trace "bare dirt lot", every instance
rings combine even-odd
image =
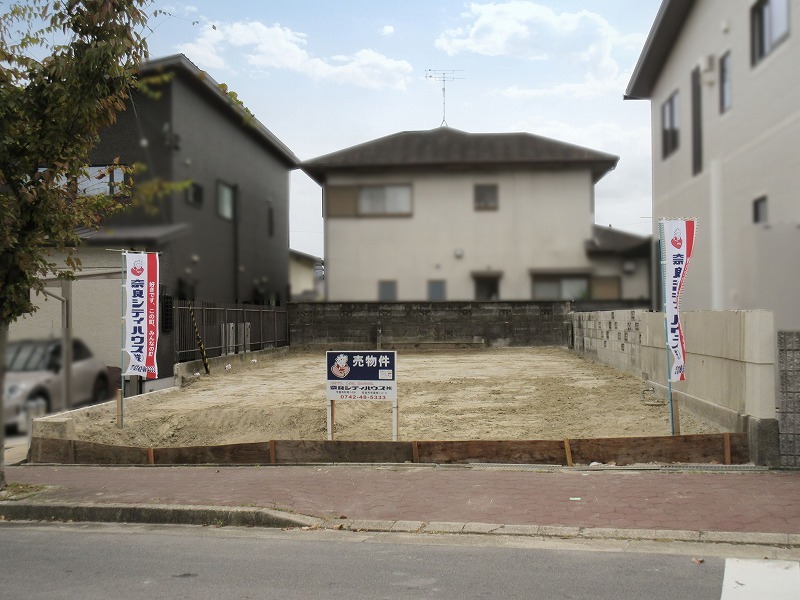
[[[401,440],[477,440],[548,439],[670,435],[668,406],[647,406],[642,400],[643,381],[611,368],[593,364],[562,348],[509,348],[503,349],[397,352],[397,374]],[[124,430],[115,427],[115,403],[94,407],[75,420],[78,439],[121,445],[164,447],[211,445],[286,439],[326,439],[325,352],[311,354],[291,352],[198,377],[186,387],[125,400]],[[335,437],[342,440],[391,440],[391,402],[337,402]],[[683,411],[681,415],[681,433],[704,433],[721,431]]]

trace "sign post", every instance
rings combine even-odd
[[[393,424],[392,431],[392,441],[398,441],[399,417],[397,394],[396,365],[396,351],[330,351],[326,353],[327,393],[327,414],[328,440],[334,440],[335,401],[392,401]]]
[[[673,401],[672,382],[685,380],[685,365],[686,357],[684,333],[679,314],[679,306],[684,287],[686,272],[688,268],[694,245],[697,219],[660,219],[659,224],[661,259],[662,287],[664,291],[665,342],[671,430],[672,436],[681,432]]]
[[[159,329],[159,258],[157,253],[131,252],[123,252],[123,286],[124,294],[123,305],[124,309],[122,349],[122,388],[118,409],[118,428],[124,428],[124,378],[128,375],[135,375],[148,379],[157,379],[157,348]],[[126,352],[128,356],[128,367],[124,368],[125,356]]]

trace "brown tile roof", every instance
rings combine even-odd
[[[595,183],[615,167],[619,157],[528,133],[469,133],[447,127],[440,127],[433,130],[402,132],[387,136],[300,163],[301,169],[321,184],[329,172],[425,169],[442,169],[463,170],[469,168],[502,167],[519,167],[543,170],[551,170],[581,167],[591,169]]]
[[[586,241],[586,251],[588,255],[611,254],[629,256],[649,256],[652,236],[641,236],[607,226],[593,225],[592,239]]]

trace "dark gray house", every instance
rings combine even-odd
[[[84,242],[90,246],[127,248],[160,251],[162,292],[180,298],[232,303],[284,304],[288,298],[288,263],[289,173],[299,163],[295,155],[272,133],[223,91],[220,85],[181,54],[146,63],[140,74],[160,78],[152,87],[155,94],[136,93],[114,126],[101,134],[101,140],[91,155],[93,166],[111,165],[117,156],[122,164],[142,163],[147,168],[142,180],[155,177],[172,182],[190,181],[187,189],[158,201],[158,211],[135,210],[114,216]]]

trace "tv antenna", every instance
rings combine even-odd
[[[440,126],[447,126],[446,117],[446,84],[448,81],[464,79],[466,78],[458,74],[465,72],[462,70],[440,70],[428,69],[425,73],[425,79],[434,79],[442,83],[442,88],[443,116]]]

